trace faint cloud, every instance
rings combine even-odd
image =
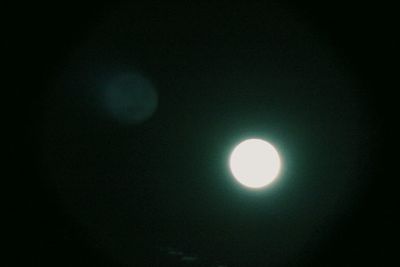
[[[181,259],[181,261],[188,262],[193,262],[198,260],[198,257],[194,256],[183,256]]]
[[[170,256],[171,255],[176,256],[174,255],[178,256],[182,256],[185,254],[183,252],[179,251],[172,250],[167,252]]]
[[[221,262],[220,261],[214,262],[211,261],[206,258],[197,256],[196,253],[190,252],[186,252],[176,248],[167,246],[163,246],[165,247],[159,247],[160,251],[165,255],[167,255],[171,257],[171,259],[178,260],[183,264],[188,266],[194,264],[193,266],[198,266],[198,264],[201,264],[201,266],[210,266],[223,267],[227,267],[227,265],[221,264]]]

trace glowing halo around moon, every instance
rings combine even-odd
[[[272,144],[260,139],[248,139],[237,145],[232,152],[229,159],[229,166],[232,173],[235,178],[240,184],[253,189],[262,188],[273,182],[278,176],[281,169],[281,160],[278,152]]]

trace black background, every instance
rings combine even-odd
[[[7,24],[9,69],[13,71],[9,100],[4,99],[7,115],[10,121],[13,142],[7,144],[11,159],[15,159],[16,164],[12,165],[14,181],[18,183],[17,190],[8,204],[13,212],[12,246],[17,256],[13,261],[24,260],[28,266],[126,266],[96,245],[91,232],[64,209],[61,201],[51,185],[43,178],[40,157],[42,149],[42,124],[41,115],[44,109],[43,94],[51,81],[63,71],[71,53],[89,33],[91,29],[106,19],[119,4],[99,2],[91,4],[57,2],[12,6],[6,18]],[[336,51],[363,83],[363,94],[368,105],[368,134],[372,144],[363,160],[368,168],[363,174],[367,185],[355,206],[335,227],[335,231],[323,239],[319,246],[297,261],[291,259],[290,266],[342,266],[385,265],[393,260],[395,248],[393,244],[395,223],[395,176],[389,173],[390,159],[385,142],[388,138],[388,109],[391,105],[390,98],[394,72],[391,61],[394,44],[394,23],[392,8],[381,3],[340,3],[336,1],[317,3],[310,1],[300,3],[284,2],[285,6],[303,18],[334,47]],[[159,266],[178,265],[163,254],[150,255]],[[233,3],[224,3],[219,5],[201,5],[201,13],[213,12]],[[167,3],[184,14],[188,8],[176,3]],[[235,5],[248,12],[254,11],[243,3]],[[140,259],[134,266],[148,266],[146,260]],[[138,7],[151,7],[151,4],[138,3]],[[269,266],[258,261],[256,266]],[[198,8],[193,3],[190,10]]]

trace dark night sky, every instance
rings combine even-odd
[[[11,94],[22,107],[11,123],[22,135],[13,154],[18,162],[15,171],[19,179],[21,199],[16,204],[21,223],[16,228],[16,249],[29,266],[361,266],[369,263],[384,265],[392,259],[394,250],[390,245],[394,227],[394,177],[387,172],[384,146],[386,121],[383,119],[392,71],[387,70],[389,50],[394,48],[391,38],[390,12],[382,6],[307,2],[298,5],[288,1],[245,4],[222,3],[211,5],[180,4],[174,3],[146,4],[133,1],[129,4],[103,3],[82,5],[68,3],[42,4],[13,8],[17,19],[10,29],[11,39],[17,41],[10,48],[16,70],[26,76],[14,79],[19,89]],[[248,191],[234,182],[227,167],[227,158],[234,145],[243,139],[252,137],[264,138],[277,146],[283,157],[284,167],[279,181],[269,188],[256,192]],[[158,105],[153,115],[138,123],[125,117],[147,108],[143,101],[128,114],[110,113],[110,109],[126,99],[104,94],[112,80],[122,73],[132,73],[148,81],[158,94]]]

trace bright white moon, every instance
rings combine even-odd
[[[236,180],[246,187],[255,188],[260,188],[269,184],[278,176],[281,166],[281,161],[277,150],[269,143],[260,139],[248,139],[237,145],[230,155],[229,163],[231,171]]]

